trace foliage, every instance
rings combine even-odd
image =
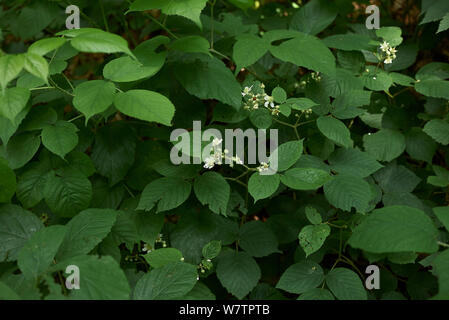
[[[38,1],[16,0],[0,4],[0,299],[366,299],[449,299],[449,72],[448,55],[449,1],[402,1],[402,12],[393,1],[381,1],[381,29],[369,31],[365,26],[367,1],[338,0],[282,1],[222,0],[132,0],[70,1],[81,9],[81,29],[65,30],[67,1],[49,0]],[[170,134],[174,128],[192,129],[193,121],[200,121],[203,128],[279,129],[278,173],[264,175],[270,164],[247,165],[234,158],[232,167],[210,158],[206,167],[199,164],[172,164]],[[366,268],[370,263],[380,266],[381,286],[376,290],[365,290]],[[65,284],[69,264],[81,269],[80,290],[68,290]]]

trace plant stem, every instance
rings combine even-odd
[[[71,88],[72,90],[72,93],[75,89],[71,82],[68,78],[64,73],[63,71],[62,73],[61,73]]]
[[[81,114],[69,120],[68,121],[68,122],[72,122],[83,117],[84,115]]]
[[[216,0],[212,0],[214,1],[210,1],[211,9],[211,48],[213,51],[214,45],[214,8]]]
[[[29,89],[30,91],[45,90],[52,89],[56,89],[55,87],[51,87],[47,86],[48,87],[41,87]]]
[[[230,58],[222,53],[212,48],[210,48],[209,51],[216,54],[229,61],[232,61],[231,58]]]
[[[163,29],[171,36],[176,39],[179,39],[179,37],[172,33],[165,25],[160,22],[150,14],[146,13],[144,14]]]
[[[103,4],[103,0],[99,0],[99,2],[101,10],[104,23],[105,28],[107,32],[109,32],[109,28],[105,13]]]
[[[235,178],[229,177],[225,177],[226,181],[227,180],[233,181],[245,187],[246,189],[247,187],[247,185],[239,180]]]
[[[442,246],[443,247],[448,247],[449,249],[449,244],[444,243],[440,241],[437,241],[438,245]]]

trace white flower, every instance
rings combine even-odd
[[[260,172],[263,172],[268,170],[269,166],[267,163],[263,162],[261,162],[261,165],[256,169]]]
[[[242,95],[243,97],[247,95],[251,92],[252,88],[252,86],[250,87],[245,87],[243,93],[242,91]]]
[[[391,64],[392,62],[392,58],[389,56],[385,58],[384,63],[387,64]]]
[[[207,157],[204,161],[205,163],[203,167],[207,169],[212,169],[214,167],[215,163],[215,157]]]
[[[213,147],[217,147],[217,146],[221,145],[221,144],[223,140],[223,139],[214,138],[212,142]]]
[[[236,162],[236,163],[241,165],[242,163],[243,165],[243,161],[237,156],[233,157],[232,160]]]
[[[384,41],[380,46],[380,48],[383,52],[387,52],[388,51],[390,47],[388,42]]]
[[[396,48],[390,47],[388,51],[388,53],[394,55],[396,52],[397,54],[397,52]]]

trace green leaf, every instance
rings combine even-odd
[[[279,252],[277,238],[268,225],[259,221],[252,221],[244,224],[241,228],[239,234],[239,246],[252,256],[255,257],[264,257],[276,252]]]
[[[170,45],[170,49],[188,53],[203,53],[207,55],[211,56],[209,51],[210,45],[208,40],[203,37],[199,36],[189,36],[181,38],[176,40]]]
[[[87,30],[79,29],[84,31],[82,32],[78,32],[76,36],[71,41],[71,45],[76,49],[82,52],[97,53],[115,53],[122,52],[134,57],[131,51],[129,50],[127,41],[125,39],[118,35],[103,31],[99,29],[85,29]]]
[[[195,177],[194,186],[194,191],[196,196],[202,205],[208,205],[210,210],[216,213],[226,215],[226,208],[229,201],[230,193],[230,187],[226,180],[223,177],[223,176],[215,172],[207,172],[196,178]]]
[[[6,88],[9,82],[15,79],[19,74],[23,68],[25,60],[23,55],[5,55],[0,57],[0,85],[2,90]]]
[[[279,188],[280,178],[278,174],[268,175],[261,175],[257,172],[250,176],[248,183],[248,190],[252,197],[253,197],[255,202],[261,199],[268,198]]]
[[[34,156],[40,147],[41,141],[40,137],[35,133],[23,133],[13,137],[8,143],[7,147],[6,145],[5,155],[10,167],[15,170],[22,167],[30,161]]]
[[[267,129],[271,126],[273,119],[272,121],[272,116],[269,110],[265,108],[260,108],[255,110],[251,111],[249,118],[252,124],[256,127],[260,129]]]
[[[256,0],[227,0],[231,3],[241,9],[245,11],[250,8],[254,6],[254,1]]]
[[[403,38],[401,37],[402,32],[401,28],[397,27],[380,27],[382,28],[376,30],[376,35],[389,43],[390,46],[395,47],[399,46],[402,42]]]
[[[440,22],[439,27],[437,33],[443,32],[444,31],[448,29],[449,29],[449,11],[443,18]]]
[[[313,225],[318,225],[322,223],[322,218],[319,212],[314,207],[308,206],[305,209],[306,216],[310,223],[315,224]]]
[[[365,150],[367,153],[373,156],[380,161],[385,161],[389,162],[398,157],[403,153],[406,147],[404,135],[400,132],[395,130],[389,129],[382,129],[377,132],[373,134],[367,134],[363,136],[363,142]]]
[[[272,90],[272,95],[276,103],[282,104],[283,103],[287,100],[287,94],[284,89],[278,86]]]
[[[221,240],[224,246],[231,244],[237,239],[238,231],[238,224],[219,215],[212,214],[207,210],[188,210],[181,217],[176,227],[170,235],[171,245],[182,252],[186,261],[196,264],[200,264],[202,257],[202,248],[209,242],[213,240]]]
[[[372,40],[367,36],[356,34],[349,33],[343,34],[332,35],[322,40],[327,46],[331,48],[335,48],[341,50],[351,51],[356,50],[362,50],[373,51],[378,44],[378,42]]]
[[[433,260],[432,264],[434,271],[438,278],[439,287],[438,290],[438,294],[433,299],[438,299],[445,300],[449,299],[449,277],[447,271],[449,268],[449,251],[447,248],[446,250],[438,254],[438,256]]]
[[[172,0],[135,0],[131,5],[128,12],[139,11],[144,11],[154,9],[160,9],[164,14],[169,15],[177,15],[182,16],[194,22],[202,30],[202,26],[200,18],[201,11],[206,7],[207,0],[184,0],[180,1]]]
[[[270,43],[255,35],[249,34],[242,34],[237,36],[237,40],[233,48],[233,57],[236,64],[236,72],[239,72],[242,68],[250,66],[255,63],[265,55],[270,47]]]
[[[424,24],[429,22],[436,21],[442,19],[447,11],[449,11],[449,4],[447,1],[441,0],[437,0],[435,1],[423,1],[422,4],[423,13],[425,13],[424,17],[421,21],[420,24]]]
[[[370,184],[360,177],[344,174],[340,174],[324,185],[324,191],[326,199],[335,207],[346,211],[351,211],[352,206],[359,212],[365,212],[369,207],[370,202],[373,197]]]
[[[164,266],[170,263],[179,262],[180,262],[183,257],[182,258],[182,254],[178,249],[172,248],[159,248],[161,249],[154,250],[148,253],[144,256],[145,260],[149,263],[152,268],[159,268]]]
[[[109,256],[98,257],[93,255],[82,255],[62,261],[52,269],[56,271],[59,270],[65,271],[68,265],[74,265],[78,267],[80,271],[80,289],[71,291],[71,298],[75,300],[129,300],[130,296],[130,287],[124,272],[120,267],[119,263]]]
[[[391,76],[387,73],[383,71],[379,70],[375,71],[371,65],[367,67],[368,72],[363,73],[361,78],[365,87],[371,90],[376,91],[388,91],[393,84],[393,80]]]
[[[298,236],[300,246],[301,246],[306,254],[306,257],[319,250],[323,245],[327,237],[329,236],[331,229],[327,224],[321,224],[317,225],[309,225],[302,228]]]
[[[57,155],[64,159],[67,154],[75,148],[78,143],[78,137],[77,133],[78,129],[74,124],[66,121],[58,121],[53,125],[45,127],[42,131],[42,142],[45,147],[52,152]]]
[[[416,74],[415,77],[419,81],[428,79],[431,80],[436,78],[434,77],[441,79],[441,80],[448,79],[449,77],[449,65],[448,63],[436,62],[430,62],[421,67]]]
[[[36,106],[30,110],[26,117],[21,124],[21,129],[25,131],[29,131],[40,130],[44,129],[47,126],[55,124],[57,120],[58,116],[56,112],[53,108],[45,106],[39,106],[41,107]]]
[[[300,295],[297,300],[335,300],[334,296],[332,294],[329,290],[321,288],[316,288],[308,291]]]
[[[296,30],[313,35],[315,35],[319,33],[325,29],[333,22],[336,17],[338,12],[336,6],[331,2],[324,0],[314,0],[309,2],[305,5],[300,8],[293,16],[290,22],[290,29]]]
[[[35,279],[44,272],[45,272],[52,263],[55,256],[64,238],[67,229],[65,226],[57,225],[43,228],[33,234],[26,244],[23,247],[20,251],[18,257],[18,266],[26,278]]]
[[[358,107],[370,104],[371,92],[363,90],[351,90],[337,96],[333,102],[331,111],[332,115],[340,119],[351,119],[360,115],[361,115],[367,111]]]
[[[0,205],[0,261],[12,261],[17,260],[19,252],[35,232],[41,229],[43,225],[39,218],[29,211],[25,210],[18,206],[14,205]]]
[[[0,203],[9,203],[14,195],[16,191],[17,184],[16,181],[16,176],[14,172],[8,165],[7,161],[3,158],[0,157]]]
[[[100,174],[108,178],[110,186],[112,186],[116,184],[124,178],[133,164],[135,159],[136,145],[135,135],[131,127],[120,123],[105,126],[98,130],[96,136],[91,158],[99,174]]]
[[[103,112],[107,110],[109,106],[113,103],[115,94],[115,86],[113,83],[102,80],[90,80],[82,83],[75,88],[74,93],[73,106],[79,111],[84,114],[86,124],[91,117],[95,115]]]
[[[4,283],[0,281],[0,300],[19,300],[21,299],[17,293],[7,285]]]
[[[52,211],[62,217],[71,217],[88,208],[92,197],[92,186],[90,182],[83,174],[78,172],[73,169],[68,169],[57,172],[59,174],[49,176],[45,186],[44,193],[46,202]]]
[[[216,298],[215,296],[208,287],[204,284],[200,282],[197,282],[193,289],[185,295],[179,298],[176,298],[176,300],[199,300],[203,301],[208,300],[215,300]]]
[[[383,167],[379,162],[377,162],[373,156],[365,152],[363,152],[357,149],[339,149],[332,153],[328,160],[331,165],[332,169],[339,173],[351,175],[356,176],[362,178],[369,176]]]
[[[173,64],[173,71],[175,76],[185,89],[191,94],[201,99],[216,99],[235,108],[236,110],[240,109],[242,97],[241,92],[241,87],[234,77],[231,71],[227,68],[223,62],[218,59],[202,55],[200,56],[195,56],[196,60],[180,63]]]
[[[135,81],[150,77],[156,74],[161,69],[165,62],[167,54],[167,51],[156,52],[159,46],[168,44],[170,42],[169,38],[162,36],[156,36],[140,44],[134,49],[134,53],[138,60],[131,59],[130,57],[121,57],[113,60],[107,63],[103,70],[104,77],[115,82],[126,82]]]
[[[436,174],[435,176],[428,176],[427,179],[427,183],[432,185],[435,186],[444,188],[445,187],[449,186],[449,171],[446,170],[442,168],[435,170],[435,169],[440,167],[434,165],[433,167]]]
[[[331,177],[328,172],[320,169],[310,168],[294,168],[287,171],[280,175],[281,181],[284,185],[296,190],[316,190],[322,186],[331,179]]]
[[[367,294],[361,280],[356,273],[348,269],[344,268],[335,268],[326,275],[326,284],[338,300],[367,300]]]
[[[157,213],[170,210],[176,208],[186,201],[189,196],[191,191],[191,187],[190,183],[179,178],[169,177],[165,177],[154,180],[146,186],[142,193],[140,201],[137,209],[140,210],[150,211],[157,203]]]
[[[433,211],[437,217],[441,222],[448,232],[449,230],[449,207],[445,206],[447,207],[435,207],[434,206]]]
[[[353,143],[351,139],[350,132],[348,128],[344,124],[344,123],[337,119],[328,116],[324,117],[322,116],[317,119],[317,124],[318,128],[323,135],[338,145],[343,147],[348,148],[352,147]]]
[[[168,300],[175,299],[184,295],[191,291],[197,282],[197,274],[196,267],[193,265],[181,262],[174,262],[153,270],[143,276],[136,284],[133,294],[133,298],[136,300]]]
[[[54,37],[52,38],[44,38],[32,43],[28,49],[28,53],[30,53],[38,55],[43,56],[50,52],[59,48],[66,43],[66,39],[61,37]]]
[[[277,157],[278,167],[278,171],[284,171],[288,169],[299,160],[303,152],[303,140],[298,141],[291,141],[281,144],[273,153],[269,158],[269,163],[272,163],[273,159]]]
[[[30,90],[23,88],[15,87],[13,88],[8,88],[4,90],[4,93],[0,93],[0,115],[10,120],[14,125],[16,118],[23,109],[25,109],[27,103],[30,97]]]
[[[114,103],[118,110],[127,115],[138,119],[150,122],[157,122],[171,127],[171,122],[175,112],[175,108],[169,99],[159,93],[147,90],[131,90],[124,93],[117,94],[115,98]]]
[[[24,67],[26,71],[35,76],[43,80],[47,83],[49,81],[47,80],[49,73],[49,66],[47,60],[41,56],[36,54],[30,53],[26,53],[25,56],[25,60]]]
[[[421,180],[414,172],[401,165],[399,166],[393,163],[392,163],[375,173],[374,177],[384,192],[396,192],[399,190],[402,192],[412,192],[420,182]]]
[[[441,98],[449,100],[449,81],[437,80],[429,80],[431,79],[427,80],[417,81],[415,84],[415,90],[420,93],[426,96],[437,98]]]
[[[284,290],[290,293],[299,294],[307,292],[319,286],[325,279],[323,271],[321,267],[317,263],[310,261],[304,261],[292,265],[283,273],[279,281],[276,286],[276,288]]]
[[[278,46],[271,46],[270,51],[275,57],[286,62],[289,62],[297,65],[303,67],[330,75],[335,75],[335,58],[329,49],[324,44],[321,40],[313,36],[298,32],[297,31],[295,37],[292,39],[284,42]]]
[[[449,122],[439,119],[433,119],[426,123],[426,124],[423,129],[424,132],[431,137],[436,141],[444,145],[448,145],[449,143]]]
[[[390,206],[375,210],[362,221],[355,229],[348,242],[352,247],[375,253],[398,252],[415,252],[432,253],[438,250],[437,240],[438,232],[430,218],[423,212],[417,209],[405,206]]]
[[[220,255],[216,271],[217,272],[217,276],[222,285],[232,294],[240,300],[244,298],[257,284],[261,277],[261,271],[257,263],[250,255],[245,252],[236,252],[228,251]]]
[[[292,109],[296,110],[303,111],[310,109],[313,107],[319,105],[310,99],[306,98],[289,98],[288,100],[287,98],[286,104],[290,105]]]
[[[406,134],[406,151],[413,159],[425,161],[431,163],[434,155],[437,149],[437,145],[432,138],[431,138],[420,128],[413,128],[408,132]]]
[[[130,82],[148,78],[152,76],[157,73],[160,69],[160,63],[155,61],[153,66],[148,66],[144,65],[128,56],[124,56],[113,60],[107,63],[103,70],[103,74],[105,78],[115,82]]]
[[[109,209],[94,209],[90,208],[81,212],[69,221],[66,226],[67,227],[67,231],[57,256],[58,261],[60,261],[80,255],[87,254],[108,235],[116,221],[117,212]]]
[[[203,257],[206,259],[213,259],[217,257],[220,254],[222,246],[221,241],[215,240],[213,240],[205,245],[202,250]]]

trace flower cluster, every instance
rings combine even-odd
[[[320,72],[312,72],[311,75],[311,77],[314,81],[319,82],[323,79],[322,78],[320,74]]]
[[[212,169],[215,165],[216,164],[220,165],[223,163],[223,159],[230,159],[231,161],[230,166],[233,167],[234,163],[239,164],[243,164],[243,162],[238,156],[230,157],[226,155],[230,152],[226,149],[225,148],[223,153],[222,150],[222,146],[221,148],[222,140],[222,139],[215,138],[212,142],[212,146],[211,151],[213,151],[213,154],[208,157],[204,159],[204,163],[205,163],[203,167],[207,169]]]
[[[158,237],[155,242],[156,244],[160,243],[164,249],[165,248],[167,247],[166,241],[165,241],[162,239],[163,235],[161,234],[159,234]],[[152,252],[153,250],[152,246],[146,243],[145,243],[142,248],[142,251],[146,253]]]
[[[211,150],[214,153],[204,159],[204,163],[203,167],[207,169],[212,169],[216,165],[221,165],[225,159],[230,160],[230,167],[234,167],[234,164],[244,165],[242,160],[237,156],[228,157],[229,150],[225,149],[222,153],[221,143],[222,145],[222,139],[215,138],[212,142],[212,146]],[[263,172],[269,170],[269,164],[265,163],[266,162],[261,162],[260,166],[256,168],[258,172]]]
[[[203,259],[200,264],[199,264],[197,268],[199,269],[201,273],[206,273],[206,271],[208,271],[212,269],[213,265],[213,262],[212,264],[211,259],[206,259],[208,260]]]
[[[261,162],[261,165],[258,167],[257,168],[258,172],[261,172],[259,173],[263,172],[268,171],[269,166],[270,165],[264,162]]]
[[[303,111],[304,115],[305,113],[305,118],[308,119],[313,112],[314,111],[310,108]]]
[[[385,53],[384,62],[386,64],[391,64],[396,57],[397,50],[396,49],[396,48],[390,46],[388,42],[384,41],[380,46],[380,50]]]
[[[265,107],[270,111],[272,115],[279,115],[279,106],[274,104],[274,98],[265,93],[264,88],[265,90],[265,84],[260,84],[260,89],[263,90],[259,93],[255,93],[253,90],[253,86],[249,87],[245,87],[242,93],[242,97],[246,97],[246,102],[244,106],[244,110],[250,110],[250,111],[259,109],[259,107]]]

